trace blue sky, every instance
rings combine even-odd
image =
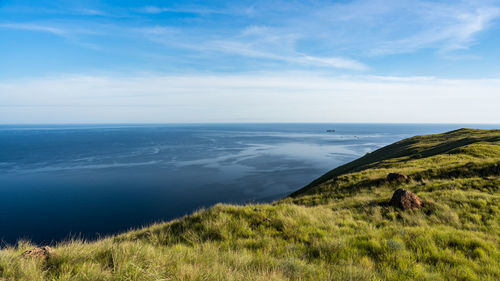
[[[500,1],[194,1],[0,1],[0,123],[208,122],[455,122],[500,123],[500,51]]]

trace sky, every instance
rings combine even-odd
[[[38,123],[85,123],[326,122],[443,123],[500,123],[500,0],[460,1],[359,0],[355,1],[217,1],[26,1],[0,0],[0,124]]]

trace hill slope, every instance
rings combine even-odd
[[[26,242],[0,250],[0,279],[39,280],[379,280],[500,280],[500,130],[482,130],[463,129],[443,134],[413,137],[382,148],[348,164],[335,169],[288,197],[274,203],[237,206],[220,204],[177,220],[152,226],[93,242],[71,241],[57,245],[48,259],[19,257],[22,252],[34,246]],[[386,204],[397,188],[410,189],[425,202],[422,209],[404,211]],[[399,172],[410,176],[411,180],[394,183],[385,180],[389,172]]]

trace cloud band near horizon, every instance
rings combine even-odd
[[[303,73],[291,73],[279,75],[266,73],[226,75],[143,76],[127,77],[97,76],[69,76],[38,79],[21,79],[16,81],[0,83],[0,123],[172,123],[195,122],[371,122],[394,123],[487,123],[500,124],[500,98],[498,94],[500,79],[447,80],[428,77],[387,77],[367,76],[337,77],[314,75]],[[474,98],[469,97],[474,92]]]

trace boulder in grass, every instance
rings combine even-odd
[[[394,193],[390,201],[390,204],[396,207],[397,207],[401,208],[405,210],[409,209],[420,208],[422,207],[422,202],[420,198],[416,195],[410,191],[403,189],[399,189],[394,192]]]
[[[53,249],[52,248],[48,246],[43,246],[45,247],[38,247],[31,249],[28,250],[22,253],[22,257],[27,258],[41,258],[45,260],[47,260],[52,253],[53,253]]]

